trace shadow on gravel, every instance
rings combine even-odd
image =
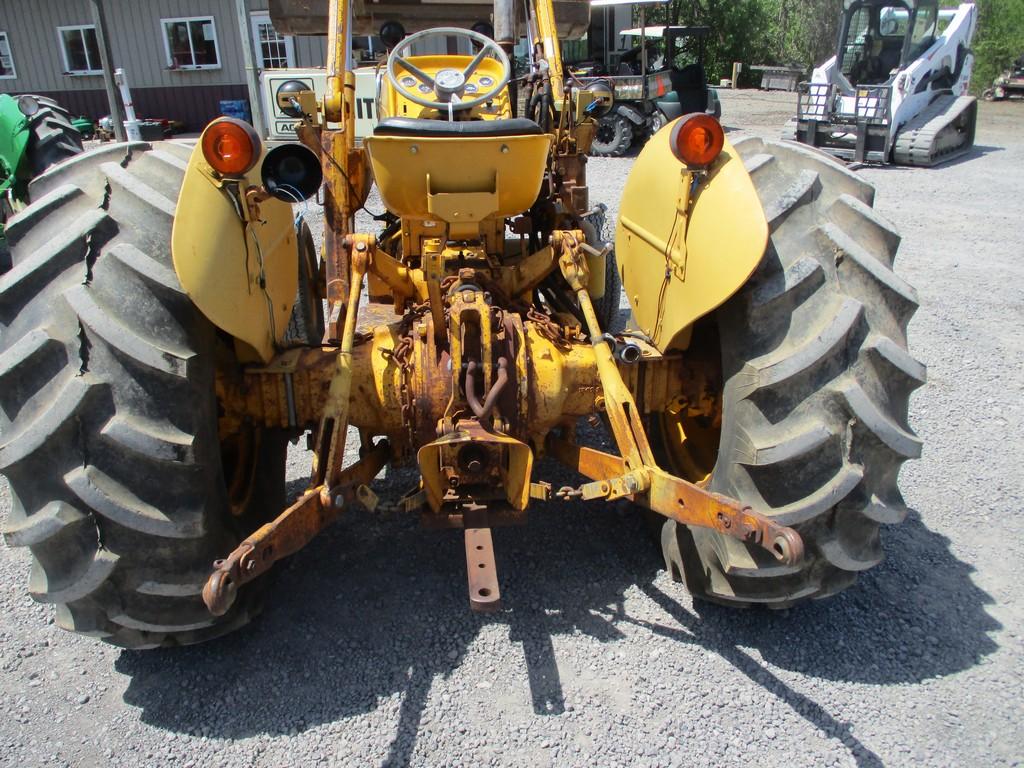
[[[942,164],[938,167],[953,167],[992,153],[1001,152],[1005,151],[1005,147],[995,146],[979,145],[975,144],[966,154],[962,156]]]
[[[115,668],[131,678],[124,697],[146,723],[164,729],[223,738],[290,733],[376,709],[382,699],[402,694],[396,729],[385,764],[405,764],[412,754],[435,677],[450,675],[486,624],[508,624],[511,647],[494,654],[523,653],[535,714],[559,715],[566,705],[551,637],[582,632],[603,642],[622,638],[625,624],[716,653],[825,732],[842,739],[860,765],[880,765],[878,758],[852,736],[851,726],[770,672],[749,648],[777,667],[828,680],[881,684],[912,683],[966,669],[997,648],[987,634],[1000,626],[984,611],[991,598],[971,582],[972,567],[952,556],[947,539],[929,530],[914,511],[902,526],[885,532],[889,560],[839,597],[783,612],[738,611],[700,604],[691,613],[681,587],[652,584],[661,565],[641,516],[621,507],[595,512],[581,506],[539,505],[528,526],[495,530],[495,545],[506,610],[490,616],[473,615],[467,608],[463,544],[460,532],[424,532],[411,517],[352,512],[287,563],[268,590],[266,614],[249,629],[203,646],[168,651],[122,652]],[[625,612],[624,592],[635,584],[671,618],[666,623],[637,620]]]
[[[623,637],[615,624],[594,613],[593,608],[622,604],[624,590],[655,578],[658,564],[640,517],[630,512],[539,504],[529,526],[496,529],[494,537],[505,610],[485,617],[469,612],[461,531],[425,531],[413,517],[352,512],[285,564],[267,591],[265,614],[248,628],[208,644],[178,649],[120,653],[114,667],[131,678],[123,700],[140,709],[143,722],[166,730],[227,738],[288,733],[345,719],[377,708],[382,698],[403,694],[388,764],[404,764],[412,752],[434,678],[451,675],[485,624],[507,624],[509,639],[502,638],[503,668],[515,670],[525,664],[535,714],[560,715],[566,707],[551,636],[579,631],[605,642]],[[623,545],[630,549],[628,562],[622,558]],[[388,485],[406,487],[405,479]]]
[[[836,681],[885,685],[914,683],[971,668],[999,647],[988,634],[1002,628],[984,609],[995,601],[971,581],[972,566],[957,559],[949,549],[949,539],[928,529],[917,512],[912,509],[902,525],[884,531],[888,561],[861,577],[857,584],[839,595],[782,612],[759,610],[740,611],[702,602],[693,603],[693,613],[653,583],[641,589],[672,618],[675,626],[634,619],[625,614],[607,614],[610,620],[629,623],[677,641],[699,645],[721,657],[830,737],[843,741],[858,766],[883,766],[881,759],[853,735],[853,724],[831,713],[772,673],[749,649],[755,649],[769,664],[804,675]]]
[[[951,160],[940,163],[933,168],[939,169],[950,168],[990,154],[1005,151],[1005,147],[997,146],[979,145],[975,144],[966,154]],[[889,164],[883,165],[867,165],[850,163],[851,170],[858,170],[867,168],[873,171],[880,170],[891,172],[906,172],[922,170],[922,168],[913,166]]]

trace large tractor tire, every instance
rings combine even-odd
[[[201,589],[215,559],[231,551],[243,535],[284,507],[284,435],[251,433],[220,442],[214,385],[215,365],[233,364],[232,347],[196,309],[177,280],[169,254],[171,226],[189,149],[169,144],[110,145],[78,156],[34,180],[30,191],[34,202],[11,220],[8,230],[14,267],[0,278],[0,468],[13,490],[13,509],[1,528],[8,545],[30,547],[33,561],[28,587],[34,599],[55,604],[58,625],[129,648],[195,643],[243,625],[255,608],[256,591],[248,590],[223,617],[212,617],[201,600]]]
[[[41,96],[31,96],[39,105],[38,111],[28,119],[29,137],[26,149],[26,157],[29,171],[33,177],[40,175],[52,166],[78,154],[83,151],[82,137],[72,125],[69,113],[52,100]],[[11,268],[11,257],[3,232],[6,222],[14,213],[7,198],[0,198],[0,276]]]
[[[631,147],[633,140],[633,130],[632,123],[621,115],[613,113],[599,119],[595,135],[591,147],[591,154],[597,156],[607,156],[618,157],[624,155]]]
[[[284,337],[284,343],[289,346],[293,345],[316,346],[321,345],[325,333],[324,300],[318,291],[320,272],[315,242],[308,224],[300,219],[297,223],[297,239],[299,246],[297,295],[288,327]]]
[[[921,443],[908,426],[909,394],[925,382],[925,368],[907,352],[907,325],[917,306],[916,292],[892,270],[899,238],[892,225],[872,210],[874,188],[823,154],[798,145],[748,139],[735,145],[752,177],[769,221],[770,241],[760,267],[740,291],[695,330],[691,350],[711,349],[721,363],[724,386],[720,432],[662,417],[656,436],[667,465],[698,479],[710,469],[710,489],[739,499],[801,533],[807,551],[802,565],[781,566],[767,552],[705,529],[688,529],[670,521],[661,528],[665,565],[697,597],[738,606],[761,604],[780,609],[805,599],[829,596],[854,582],[857,574],[882,560],[879,526],[901,522],[906,512],[896,481],[902,462],[920,455]],[[717,450],[701,452],[701,438],[715,433]],[[694,438],[694,451],[677,438],[679,429]]]
[[[622,288],[620,275],[614,248],[610,248],[606,256],[605,267],[604,291],[602,296],[593,300],[593,304],[600,327],[605,332],[619,332],[623,324],[620,320],[620,307]],[[607,218],[607,207],[603,204],[598,204],[592,211],[584,216],[584,231],[590,244],[599,249],[614,244]]]
[[[40,175],[52,166],[83,151],[82,135],[72,126],[70,114],[56,102],[46,97],[32,96],[39,104],[39,110],[29,118],[30,135],[27,153],[33,177]]]

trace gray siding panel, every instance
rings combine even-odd
[[[229,98],[241,92],[236,86],[244,86],[245,76],[234,0],[105,0],[114,67],[124,67],[131,87],[140,93],[133,96],[141,116],[157,107],[162,116],[208,114],[213,94],[218,87]],[[96,92],[103,89],[103,77],[65,75],[57,27],[93,23],[90,0],[0,0],[0,29],[8,34],[18,78],[0,80],[0,92],[69,94],[61,100],[83,107],[90,104],[89,114],[95,110]],[[221,68],[216,70],[176,71],[168,69],[161,18],[212,16],[215,22]],[[303,68],[325,66],[327,37],[294,37],[296,65]],[[268,0],[248,0],[249,11],[267,10]],[[183,100],[178,110],[165,100],[173,94],[174,98]],[[198,89],[195,105],[185,92],[190,88]],[[251,36],[251,24],[244,33]]]
[[[234,0],[106,0],[108,28],[115,67],[125,68],[132,87],[182,87],[245,83]],[[1,0],[0,5],[0,29],[8,33],[18,78],[0,80],[0,91],[43,91],[90,90],[104,87],[100,76],[71,76],[63,74],[64,67],[57,31],[59,26],[93,23],[89,0]],[[216,29],[221,68],[216,70],[174,71],[168,70],[161,18],[213,16]]]
[[[326,62],[327,48],[327,36],[295,36],[294,41],[296,64],[299,68],[324,67]]]

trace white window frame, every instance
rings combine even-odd
[[[164,44],[167,68],[174,71],[202,71],[222,69],[222,59],[219,47],[219,39],[216,28],[215,18],[211,16],[188,16],[184,17],[160,18],[160,25],[161,36]],[[210,23],[213,31],[214,48],[217,59],[217,64],[198,64],[175,66],[167,34],[167,25],[180,22],[193,22]],[[194,63],[195,59],[194,49],[192,46],[191,35],[189,35],[190,52]]]
[[[102,75],[103,73],[101,62],[94,62],[98,65],[95,69],[76,70],[71,68],[67,50],[64,39],[64,32],[69,31],[79,31],[82,38],[83,47],[88,62],[89,55],[88,48],[85,44],[84,31],[91,28],[95,33],[96,29],[95,25],[87,24],[83,25],[57,26],[58,39],[63,59],[64,67],[64,74],[76,76],[89,75]],[[97,47],[99,41],[97,36]]]
[[[17,79],[17,72],[12,49],[11,48],[9,35],[6,30],[0,30],[0,39],[6,44],[8,52],[8,56],[10,63],[11,74],[0,74],[0,79]]]
[[[254,48],[254,52],[258,59],[258,65],[260,70],[264,70],[269,69],[264,64],[262,53],[261,42],[259,36],[259,28],[261,24],[271,22],[270,16],[269,12],[262,11],[252,12],[250,16],[250,27]],[[287,68],[296,68],[296,61],[294,47],[294,38],[290,35],[282,35],[285,45],[287,64]]]

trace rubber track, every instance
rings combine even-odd
[[[893,145],[893,159],[898,164],[925,167],[929,167],[951,160],[968,152],[973,145],[976,118],[977,102],[974,96],[956,96],[949,94],[938,98],[924,110],[900,128]],[[937,146],[945,138],[942,133],[954,129],[953,123],[967,110],[974,110],[966,135],[959,144],[951,149]]]
[[[906,351],[906,327],[917,306],[916,292],[892,270],[899,237],[892,225],[870,208],[874,189],[833,160],[799,145],[747,139],[736,144],[761,198],[772,234],[765,257],[752,279],[717,313],[725,376],[723,436],[710,488],[736,497],[797,530],[803,535],[808,556],[800,567],[782,567],[764,551],[702,529],[687,530],[669,523],[662,537],[666,566],[699,597],[740,606],[760,604],[776,608],[835,593],[853,582],[857,573],[881,561],[879,524],[899,522],[905,513],[896,482],[900,463],[920,455],[921,443],[906,423],[909,394],[924,383],[926,369]]]

